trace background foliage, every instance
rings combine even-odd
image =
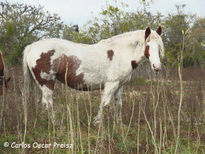
[[[148,10],[149,6],[144,2],[141,3],[143,7],[136,12],[130,12],[126,11],[129,6],[123,3],[117,6],[109,5],[101,10],[99,16],[87,22],[84,26],[80,28],[78,32],[75,31],[73,26],[64,24],[57,14],[50,14],[49,12],[45,12],[41,6],[38,7],[25,4],[11,4],[8,2],[0,2],[0,48],[3,53],[7,63],[14,65],[21,64],[22,54],[24,47],[29,44],[42,38],[53,37],[61,38],[83,43],[87,43],[91,44],[118,34],[139,29],[144,29],[148,26],[155,30],[160,24],[163,28],[163,40],[165,45],[166,57],[163,63],[169,67],[175,67],[177,64],[179,51],[182,45],[182,30],[184,31],[189,30],[186,37],[185,44],[186,48],[184,51],[184,67],[205,67],[205,17],[198,17],[192,14],[186,14],[184,10],[185,5],[176,6],[177,13],[164,16],[159,12],[157,14],[153,14]]]
[[[142,8],[135,12],[127,12],[127,4],[113,5],[109,5],[101,10],[100,14],[80,28],[76,25],[67,25],[62,22],[58,15],[47,12],[41,7],[36,7],[24,4],[20,4],[0,3],[0,48],[3,52],[6,63],[15,66],[9,66],[9,72],[11,79],[7,93],[0,97],[0,153],[110,153],[135,153],[139,154],[144,153],[205,153],[205,81],[204,83],[205,69],[200,69],[205,66],[205,44],[204,40],[205,34],[205,18],[183,12],[185,5],[177,6],[176,13],[165,16],[159,13],[153,14],[149,11],[149,7],[146,3],[147,1],[142,0]],[[165,45],[166,55],[164,62],[165,68],[161,72],[157,74],[151,71],[150,65],[139,65],[137,72],[137,78],[132,78],[131,82],[124,86],[123,97],[122,118],[118,123],[113,113],[112,105],[108,108],[104,110],[104,118],[101,127],[93,125],[93,119],[99,108],[101,91],[83,92],[73,90],[58,82],[56,82],[54,94],[54,109],[56,117],[56,124],[52,125],[48,113],[45,108],[41,103],[41,94],[36,85],[32,85],[29,102],[25,105],[22,94],[23,88],[22,67],[16,65],[21,64],[23,50],[26,45],[43,38],[53,37],[62,38],[78,42],[91,44],[115,35],[125,32],[140,29],[144,29],[148,26],[155,30],[160,24],[163,28],[163,40]],[[19,148],[5,147],[6,142],[19,144],[24,143],[32,144],[35,142],[42,144],[52,144],[56,142],[60,144],[71,143],[73,148],[61,148],[57,147],[47,148]],[[182,64],[187,68],[182,68]]]

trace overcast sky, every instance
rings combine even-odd
[[[44,6],[44,10],[52,13],[56,13],[60,16],[64,23],[69,24],[77,24],[81,26],[85,24],[89,20],[96,16],[97,16],[101,9],[105,7],[107,2],[109,4],[114,4],[113,0],[8,0],[6,1],[14,3],[16,2],[21,3],[32,4],[37,6],[40,5]],[[175,5],[182,4],[187,4],[186,11],[188,13],[192,13],[205,17],[205,0],[152,0],[155,2],[154,3],[150,5],[150,9],[154,14],[158,11],[162,13],[163,15],[167,15],[169,13],[175,13],[176,11]],[[139,1],[141,0],[116,0],[119,2],[123,2],[129,5],[128,10],[131,11],[136,11],[140,6]],[[5,0],[0,0],[0,1],[4,1]]]

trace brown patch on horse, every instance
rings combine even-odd
[[[4,65],[2,53],[0,51],[0,77],[4,76]]]
[[[8,82],[10,81],[11,77],[7,78],[8,79],[4,79],[3,80],[4,76],[0,76],[0,85],[1,87],[4,83],[6,88],[7,88]]]
[[[33,71],[36,79],[41,86],[45,85],[45,87],[46,85],[49,89],[54,90],[54,81],[52,80],[47,80],[43,78],[41,78],[41,72],[49,74],[51,69],[51,56],[53,56],[55,52],[55,50],[51,50],[46,53],[43,53],[39,56],[41,57],[36,61],[36,65],[35,68],[32,68]]]
[[[3,95],[3,87],[0,87],[0,95]]]
[[[57,74],[56,73],[56,78],[60,81],[65,84],[67,81],[67,85],[70,87],[75,89],[87,91],[88,89],[87,85],[84,82],[84,75],[85,74],[81,73],[78,75],[76,75],[76,72],[79,67],[81,63],[81,60],[77,59],[79,58],[73,55],[71,56],[62,55],[61,57],[54,60],[53,65],[54,63],[54,68],[57,68],[56,66],[58,66]],[[66,73],[67,71],[67,75]]]
[[[134,59],[133,61],[132,59],[131,64],[133,70],[137,68],[138,65]]]
[[[5,89],[7,92],[8,82],[9,82],[11,78],[10,77],[6,79],[4,69],[5,65],[4,67],[4,62],[2,53],[0,50],[0,95],[4,94],[3,93],[3,86],[4,84],[6,89]]]
[[[111,61],[113,57],[114,53],[114,51],[112,50],[108,50],[107,52],[107,56],[110,60]]]
[[[4,94],[3,93],[3,83],[5,86],[5,93],[7,93],[8,83],[10,81],[11,77],[7,78],[8,79],[3,79],[3,77],[0,77],[0,95]],[[3,80],[4,80],[4,81],[3,82]]]
[[[149,53],[149,46],[147,45],[145,49],[144,56],[145,54],[145,57],[149,59],[150,54]]]

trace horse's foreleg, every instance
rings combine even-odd
[[[109,104],[112,97],[116,91],[119,87],[119,82],[117,81],[115,82],[109,82],[105,83],[105,87],[101,98],[101,101],[98,113],[96,117],[95,118],[94,122],[95,124],[99,123],[102,117],[103,111],[103,107],[107,106]]]
[[[121,118],[122,103],[122,96],[121,96],[123,91],[123,87],[122,87],[118,89],[114,95],[114,97],[115,101],[113,105],[115,106],[113,106],[114,110],[114,114],[118,122],[119,118]]]

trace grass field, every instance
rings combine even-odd
[[[32,87],[33,94],[32,101],[27,105],[26,110],[22,99],[22,74],[21,67],[9,68],[9,73],[12,78],[9,85],[9,89],[6,95],[0,97],[0,153],[62,153],[109,153],[113,154],[118,153],[182,153],[186,154],[191,153],[205,153],[205,69],[189,68],[183,69],[182,77],[183,81],[180,83],[179,77],[177,69],[167,69],[157,75],[148,72],[144,74],[141,72],[136,76],[132,78],[131,82],[124,86],[123,98],[122,118],[119,122],[114,117],[112,105],[113,99],[109,108],[104,109],[104,118],[102,124],[97,126],[93,125],[93,119],[97,113],[100,100],[101,91],[85,92],[81,92],[70,89],[59,83],[56,84],[54,96],[54,107],[56,118],[56,124],[52,125],[47,112],[42,105],[40,101],[41,95],[36,87]],[[26,126],[26,135],[24,119],[28,117],[28,122]],[[9,144],[5,148],[5,141]],[[43,148],[40,146],[48,146]]]

